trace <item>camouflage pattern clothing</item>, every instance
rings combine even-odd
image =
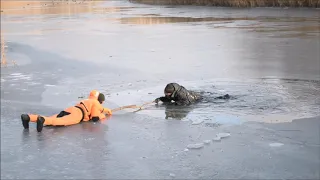
[[[155,101],[157,104],[160,100],[161,101],[165,103],[172,103],[173,100],[175,105],[189,105],[194,103],[201,99],[200,93],[199,95],[198,93],[191,91],[187,90],[186,88],[176,83],[169,83],[166,87],[165,89],[165,92],[169,92],[167,90],[169,86],[172,93],[170,96],[165,96],[157,98]]]

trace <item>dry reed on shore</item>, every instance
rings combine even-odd
[[[233,7],[309,7],[316,8],[320,7],[320,0],[128,0],[131,2],[159,5],[197,5],[212,6]]]
[[[1,67],[6,67],[8,64],[5,52],[5,47],[6,47],[3,35],[1,33]],[[13,59],[12,62],[14,65],[17,65],[15,61]]]

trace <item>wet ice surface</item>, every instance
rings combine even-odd
[[[216,127],[222,124],[240,125],[244,122],[251,121],[255,121],[271,123],[278,123],[291,121],[296,118],[302,118],[311,117],[319,115],[319,109],[320,99],[318,95],[320,92],[320,81],[289,80],[275,79],[257,79],[242,81],[236,79],[226,80],[218,80],[190,82],[179,81],[187,88],[202,93],[204,100],[194,105],[187,107],[182,107],[157,105],[152,104],[145,106],[143,110],[136,112],[136,113],[164,119],[172,119],[186,121],[190,121],[192,125],[200,125],[212,127]],[[117,86],[107,86],[100,83],[103,79],[97,81],[100,90],[107,95],[107,101],[110,102],[110,107],[114,108],[125,105],[134,104],[140,105],[162,95],[162,89],[166,84],[153,86],[152,88],[142,88],[149,82],[135,82],[133,85],[121,84]],[[66,98],[70,99],[67,105],[72,105],[82,97],[87,96],[83,93],[91,90],[84,85],[89,82],[85,79],[80,80],[73,79],[51,88],[44,92],[47,96],[43,97],[43,101],[52,104],[51,99],[56,92],[60,92],[57,97],[55,106],[59,107],[60,101],[65,102]],[[70,98],[69,87],[63,87],[64,83],[76,87],[83,87],[82,89],[78,88],[73,90],[73,94],[79,94]],[[231,99],[227,100],[218,100],[213,98],[227,93],[231,95]],[[118,88],[125,88],[130,90],[122,91],[117,91]],[[136,109],[128,109],[124,111],[132,112]],[[103,75],[100,77],[107,77]]]
[[[277,123],[290,121],[294,118],[300,118],[311,117],[319,115],[319,111],[320,99],[318,95],[320,92],[320,81],[289,80],[283,79],[261,79],[243,80],[241,81],[236,79],[224,80],[211,80],[192,82],[183,82],[179,83],[190,89],[200,92],[204,98],[200,103],[187,107],[165,106],[160,104],[159,106],[151,105],[146,106],[144,110],[136,113],[145,114],[155,117],[159,117],[167,119],[173,119],[191,121],[191,125],[198,125],[202,124],[208,126],[213,126],[221,124],[228,124],[239,125],[246,121],[259,121],[271,123]],[[126,104],[138,103],[143,104],[143,101],[149,101],[158,96],[162,96],[162,90],[165,85],[136,91],[128,90],[111,94],[108,99],[115,102],[120,102],[120,98]],[[216,97],[227,94],[231,95],[230,99],[226,100],[214,99]]]
[[[7,56],[16,60],[20,67],[1,69],[1,179],[11,178],[44,179],[52,178],[99,179],[104,178],[115,179],[168,178],[187,179],[237,178],[290,179],[319,179],[319,96],[320,86],[317,33],[318,11],[289,9],[285,11],[270,8],[246,10],[200,7],[185,7],[169,8],[131,4],[126,1],[106,1],[80,14],[59,14],[49,9],[38,16],[27,15],[1,16],[1,25],[7,42]],[[106,106],[111,108],[131,104],[142,104],[162,95],[166,83],[177,81],[188,89],[201,92],[206,99],[195,105],[184,108],[150,104],[140,111],[129,109],[116,113],[108,120],[101,123],[87,123],[61,128],[45,127],[42,134],[37,133],[32,123],[29,131],[23,131],[19,116],[27,112],[52,115],[86,97],[90,90],[97,89],[106,94]],[[231,100],[214,100],[215,96],[231,94]],[[318,116],[289,123],[294,119]],[[300,25],[307,29],[301,32]]]

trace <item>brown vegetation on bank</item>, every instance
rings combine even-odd
[[[79,13],[92,12],[94,9],[94,5],[95,5],[104,1],[81,0],[36,0],[32,1],[28,0],[1,0],[1,15],[24,15],[47,14],[75,14]]]
[[[130,2],[134,2],[147,4],[162,5],[197,5],[212,6],[233,7],[311,7],[316,8],[320,7],[320,0],[129,0]]]
[[[1,48],[1,67],[5,67],[9,64],[8,63],[6,56],[6,52],[5,54],[6,47],[3,35],[2,34],[1,32],[1,38],[0,36],[1,42],[0,44]],[[13,60],[10,61],[14,64],[12,65],[17,65],[15,61]]]

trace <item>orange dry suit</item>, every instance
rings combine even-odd
[[[105,114],[109,114],[110,115],[112,114],[111,110],[102,106],[98,100],[98,97],[100,93],[94,90],[90,92],[89,98],[81,101],[75,106],[70,107],[65,109],[58,114],[48,117],[42,116],[45,120],[44,125],[49,125],[58,126],[60,125],[65,126],[70,125],[77,124],[83,121],[87,121],[92,120],[95,122],[106,118]],[[32,114],[28,114],[31,122],[37,122],[37,119],[38,115]]]

